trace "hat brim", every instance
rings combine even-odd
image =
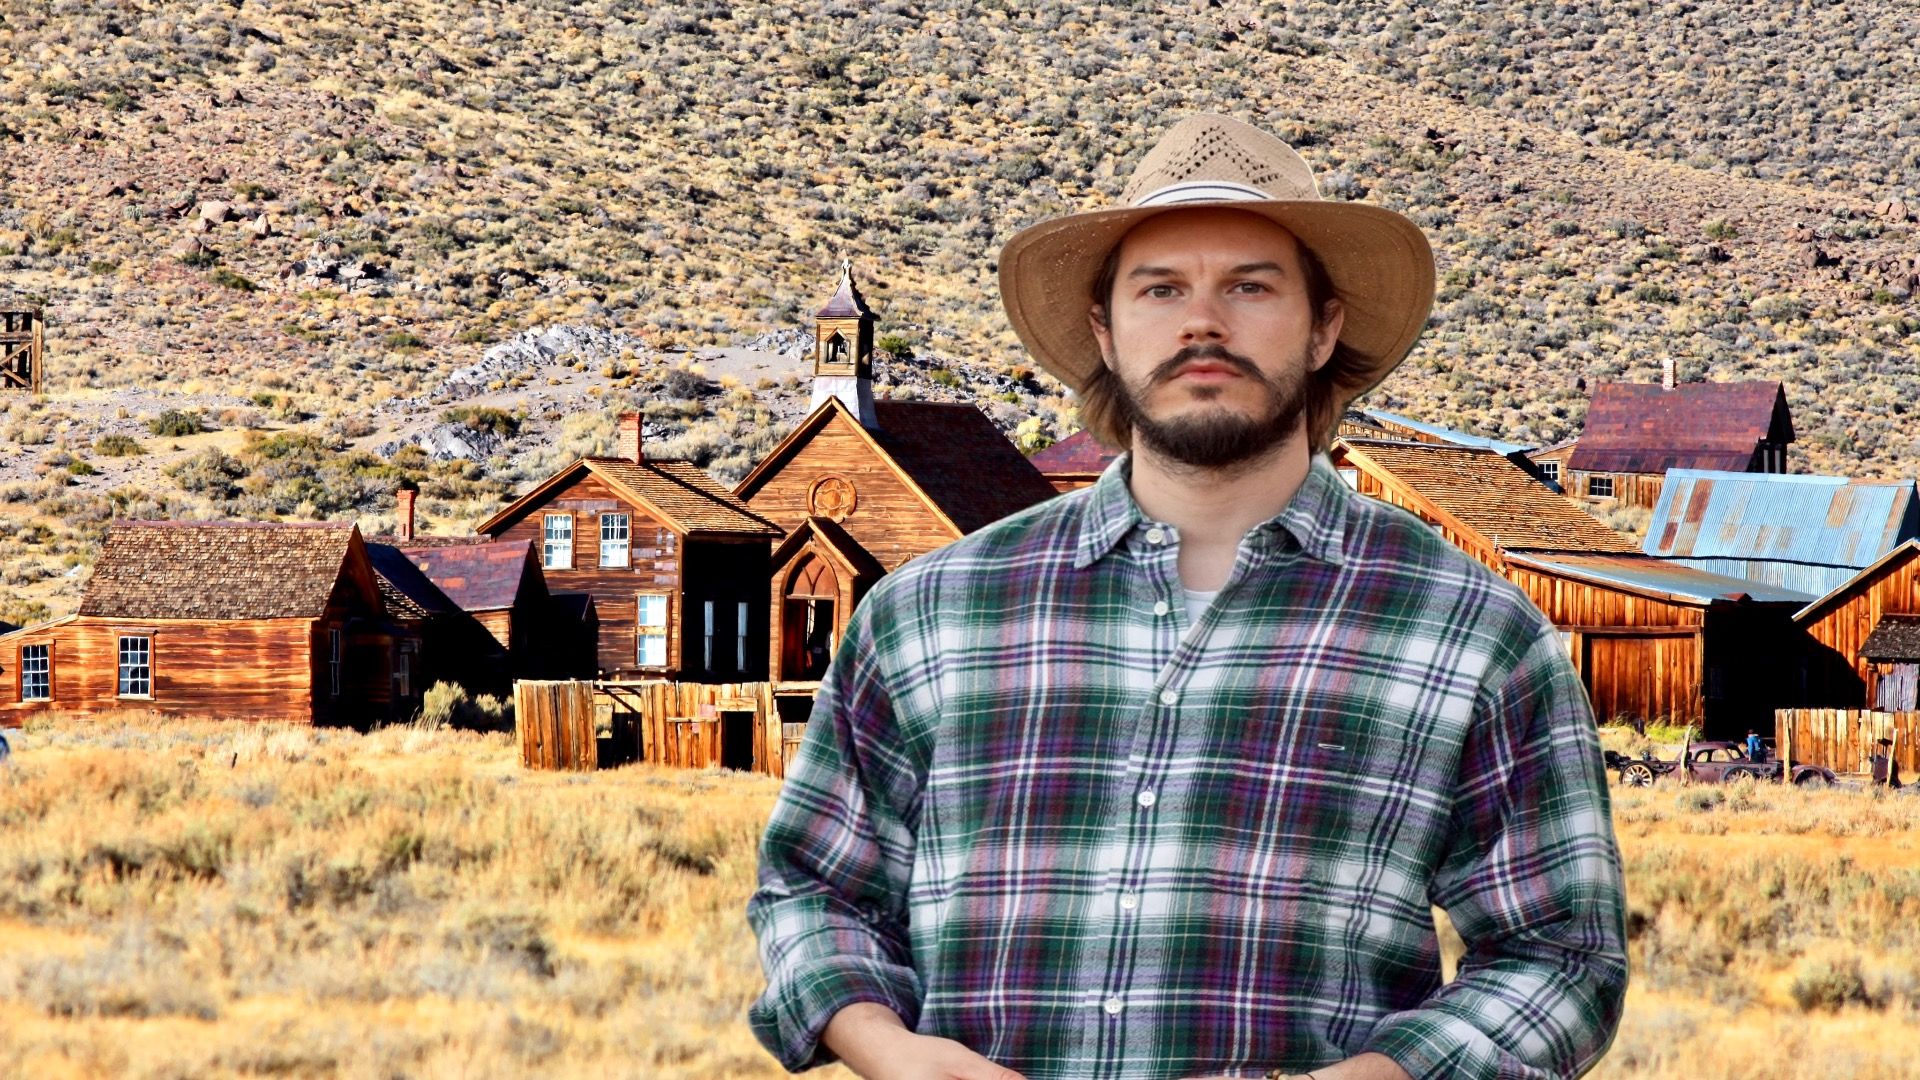
[[[1221,200],[1084,212],[1042,222],[1016,233],[1001,250],[998,273],[1003,304],[1016,333],[1036,360],[1077,394],[1103,362],[1089,322],[1092,287],[1107,256],[1129,230],[1149,218],[1165,213],[1204,208],[1230,209],[1260,215],[1284,227],[1321,261],[1343,303],[1345,316],[1340,339],[1366,360],[1365,369],[1347,373],[1340,383],[1348,401],[1371,389],[1404,359],[1425,326],[1434,296],[1435,272],[1431,247],[1422,230],[1400,214],[1367,204],[1313,200]]]

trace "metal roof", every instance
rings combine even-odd
[[[1908,538],[1920,535],[1920,506],[1913,481],[1865,482],[1836,477],[1676,469],[1668,472],[1642,548],[1649,555],[1695,559],[1766,560],[1854,569],[1863,568]]]
[[[1667,390],[1659,384],[1603,383],[1595,387],[1581,435],[1567,464],[1571,470],[1653,474],[1680,468],[1742,468],[1751,460],[1760,442],[1771,438],[1782,444],[1793,441],[1792,425],[1780,383],[1770,381],[1683,384]]]
[[[1705,604],[1720,602],[1791,603],[1802,606],[1814,598],[1812,594],[1763,583],[1716,574],[1644,555],[1533,555],[1507,554],[1508,562],[1585,581],[1686,603]]]
[[[1438,425],[1415,420],[1402,415],[1375,409],[1357,410],[1364,416],[1370,417],[1426,434],[1455,445],[1492,450],[1503,455],[1527,451],[1533,449],[1530,445],[1502,441],[1475,435]]]

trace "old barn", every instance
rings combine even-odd
[[[390,618],[358,529],[349,524],[301,524],[134,522],[111,526],[77,614],[0,636],[0,684],[11,691],[0,707],[8,712],[53,711],[82,714],[126,710],[210,717],[358,725],[402,718],[417,708],[419,687],[408,683],[407,673],[420,641],[404,621]]]
[[[1662,384],[1602,383],[1595,388],[1582,432],[1568,457],[1560,481],[1567,494],[1609,504],[1651,507],[1658,501],[1666,473],[1673,468],[1785,474],[1787,449],[1795,437],[1782,385],[1771,381],[1673,384],[1671,366]]]
[[[1878,696],[1880,675],[1868,643],[1887,620],[1920,615],[1920,539],[1911,539],[1889,551],[1837,587],[1800,608],[1794,620],[1805,635],[1794,668],[1794,684],[1783,702],[1802,706],[1852,708],[1870,707]],[[1884,650],[1907,639],[1890,629],[1877,644]],[[1885,663],[1901,662],[1893,652],[1881,651],[1878,655]]]

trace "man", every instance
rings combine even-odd
[[[1756,730],[1750,729],[1746,737],[1745,746],[1749,761],[1756,763],[1764,763],[1766,759],[1764,741]]]
[[[1432,302],[1433,259],[1417,227],[1381,208],[1320,201],[1307,164],[1276,138],[1229,119],[1202,115],[1179,122],[1139,165],[1121,208],[1074,215],[1025,229],[1001,253],[1002,300],[1029,351],[1080,395],[1086,425],[1125,454],[1095,483],[969,536],[890,575],[861,603],[827,676],[762,846],[761,887],[749,905],[770,987],[751,1012],[756,1034],[791,1069],[838,1058],[869,1079],[1059,1080],[1309,1075],[1317,1079],[1570,1076],[1589,1068],[1610,1042],[1625,991],[1624,906],[1600,751],[1585,695],[1551,625],[1516,591],[1407,514],[1349,492],[1321,457],[1343,408],[1406,355]],[[1431,904],[1444,908],[1468,945],[1457,979],[1442,987]]]

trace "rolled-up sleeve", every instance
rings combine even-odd
[[[746,908],[769,986],[749,1011],[756,1038],[788,1069],[797,1071],[834,1060],[818,1040],[836,1011],[859,1002],[885,1005],[914,1027],[919,1013],[920,983],[912,964],[906,913],[919,782],[899,736],[872,642],[873,597],[858,610],[819,690],[802,744],[792,763],[760,847],[758,887]]]
[[[1457,977],[1413,1010],[1388,1015],[1375,1028],[1365,1049],[1387,1055],[1418,1080],[1446,1077],[1523,1078],[1576,1077],[1591,1068],[1608,1048],[1620,1021],[1627,979],[1624,890],[1601,754],[1587,696],[1555,632],[1550,627],[1528,644],[1506,677],[1483,689],[1463,752],[1452,820],[1453,840],[1432,882],[1431,899],[1446,911],[1468,946]]]

